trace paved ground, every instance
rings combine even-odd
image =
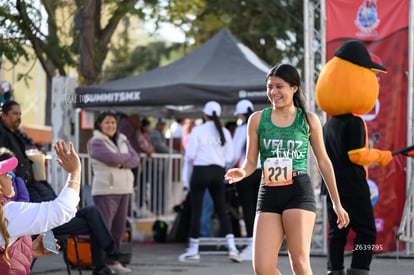
[[[226,274],[249,275],[254,274],[250,262],[236,263],[231,263],[223,253],[217,250],[206,252],[202,252],[200,263],[181,263],[177,261],[178,255],[183,252],[185,248],[184,244],[162,244],[147,242],[145,243],[137,243],[133,245],[133,257],[129,266],[134,271],[130,274],[145,275],[163,275],[172,274],[195,275],[221,275]],[[378,275],[414,274],[414,262],[413,258],[401,257],[397,260],[395,256],[390,255],[377,255],[373,261],[371,274]],[[62,275],[67,274],[62,254],[39,259],[35,265],[32,274],[45,274]],[[314,275],[326,274],[325,267],[325,256],[312,256],[311,261]],[[287,255],[281,255],[279,261],[282,274],[292,274],[289,265],[289,261]],[[88,275],[92,274],[91,270],[83,270],[81,274]],[[72,269],[71,274],[78,274],[76,269]],[[346,256],[346,261],[348,264],[351,256]]]

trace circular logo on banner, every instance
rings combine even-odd
[[[364,0],[362,4],[360,6],[357,13],[357,18],[355,19],[355,23],[358,28],[359,28],[361,32],[357,34],[362,36],[375,35],[377,34],[376,29],[378,26],[380,22],[377,11],[376,0]]]
[[[372,206],[373,206],[377,203],[379,196],[379,190],[375,182],[369,179],[367,180],[370,191],[370,195],[371,201]]]

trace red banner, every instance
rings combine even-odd
[[[327,60],[332,58],[334,51],[347,39],[357,39],[363,41],[372,55],[375,62],[383,64],[387,70],[387,74],[378,74],[380,86],[379,98],[373,111],[364,116],[367,123],[370,145],[378,149],[395,151],[406,146],[407,121],[408,61],[408,24],[409,0],[396,1],[392,0],[326,0],[327,20],[326,24],[327,36]],[[382,252],[395,251],[395,237],[400,223],[405,200],[406,180],[405,166],[406,162],[405,157],[397,156],[392,163],[384,168],[374,166],[369,169],[369,182],[374,209],[378,236],[376,244],[381,244],[384,249]],[[348,249],[352,249],[351,235],[349,239]]]
[[[326,0],[327,17],[326,40],[331,41],[336,39],[353,38],[366,41],[370,41],[382,39],[400,30],[409,28],[408,27],[409,0],[401,0],[397,1],[393,0]]]

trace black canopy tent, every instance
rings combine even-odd
[[[88,86],[81,86],[76,89],[76,107],[92,111],[107,108],[118,110],[125,113],[137,113],[158,116],[163,115],[167,117],[183,115],[188,116],[197,112],[208,100],[214,100],[223,105],[223,115],[232,115],[235,103],[242,98],[250,99],[256,106],[266,104],[267,100],[265,88],[265,76],[270,67],[248,48],[237,40],[227,29],[223,29],[204,44],[182,58],[168,65],[151,70],[141,74],[101,84]]]

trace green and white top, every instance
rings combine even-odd
[[[307,158],[309,138],[308,128],[303,110],[301,108],[297,108],[297,113],[294,121],[289,127],[279,127],[273,124],[271,119],[272,109],[273,108],[269,107],[263,110],[258,127],[259,147],[261,164],[263,168],[265,160],[271,158],[275,158],[292,159],[292,171],[299,170],[307,170]]]

